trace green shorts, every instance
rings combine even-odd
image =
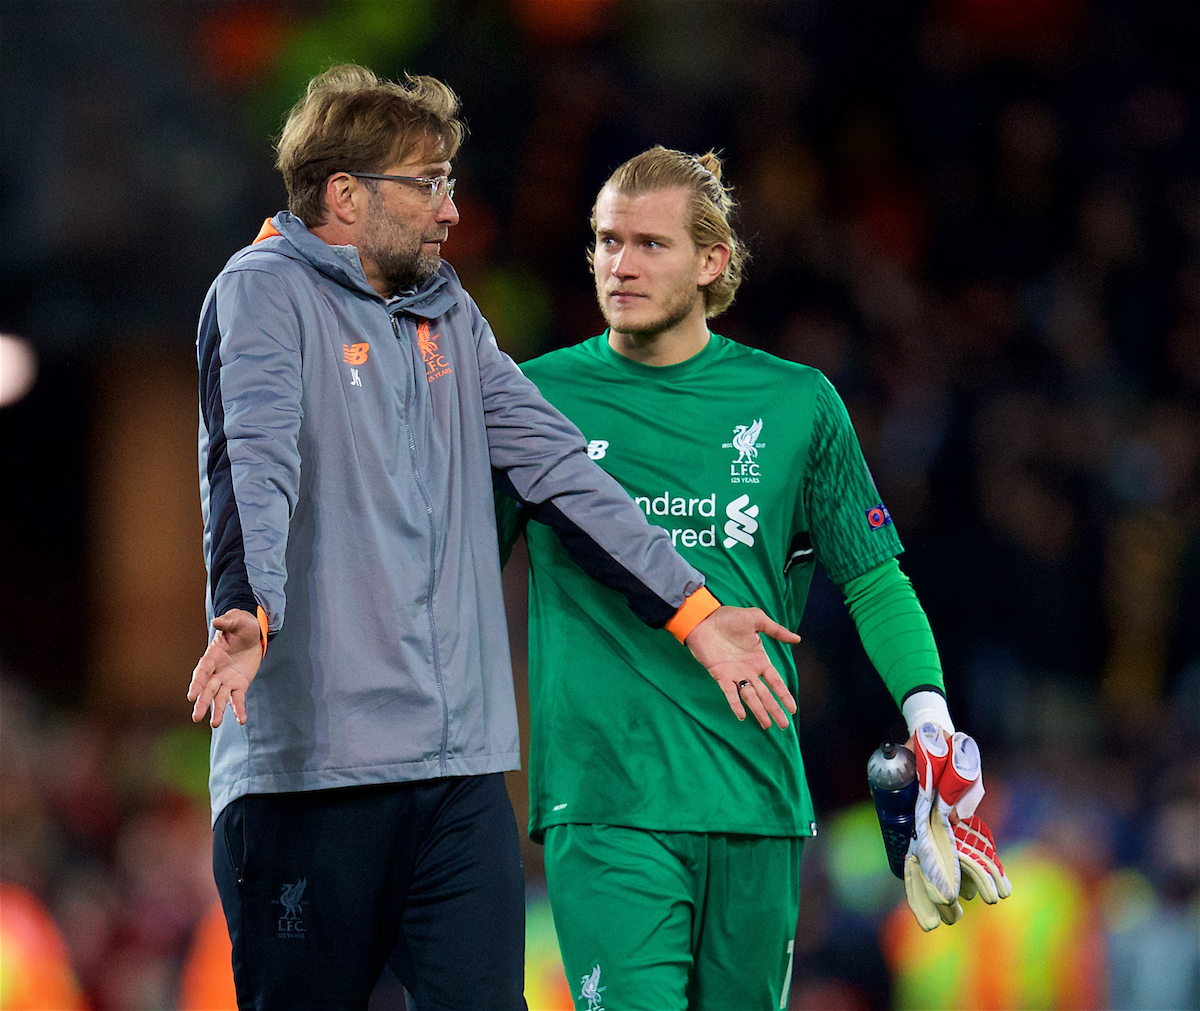
[[[801,838],[660,832],[605,825],[567,824],[546,829],[544,843],[548,892],[563,961],[577,1011],[701,1011],[747,1011],[786,1008],[790,982],[792,949],[798,915]]]

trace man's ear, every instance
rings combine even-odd
[[[328,211],[340,224],[353,225],[359,220],[365,206],[366,188],[360,184],[358,180],[343,171],[330,176],[326,183],[325,204]]]
[[[701,259],[700,270],[697,282],[698,287],[703,287],[714,281],[725,269],[729,262],[731,254],[728,244],[717,242],[701,248]]]

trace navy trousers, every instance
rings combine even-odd
[[[233,969],[240,1010],[273,1011],[292,1009],[363,1011],[386,963],[391,967],[421,1011],[452,1009],[524,1010],[524,882],[517,829],[502,774],[496,774],[310,792],[244,796],[225,807],[214,828],[214,871],[233,945]]]

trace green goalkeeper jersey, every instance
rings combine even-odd
[[[707,586],[723,604],[758,606],[792,629],[798,628],[816,562],[840,585],[899,554],[902,546],[870,475],[844,405],[822,373],[714,335],[696,356],[670,367],[649,367],[614,352],[604,334],[521,366],[545,396],[584,432],[590,457],[622,484],[652,522],[667,530],[680,553],[707,576]],[[684,647],[665,631],[648,628],[635,617],[620,594],[597,583],[572,562],[549,527],[530,521],[525,529],[530,558],[529,640],[531,837],[561,822],[611,824],[651,830],[801,836],[814,832],[813,811],[795,728],[762,730],[752,718],[738,723],[718,687]],[[789,647],[763,636],[770,659],[795,695],[797,674]],[[510,547],[525,521],[515,503],[501,497],[498,508],[501,541]],[[897,701],[913,686],[888,684]]]

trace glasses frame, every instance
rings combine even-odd
[[[345,173],[355,178],[391,181],[408,184],[418,187],[429,186],[429,201],[430,209],[435,210],[442,206],[446,199],[452,200],[457,180],[447,175],[441,175],[433,177],[412,177],[408,176],[361,172],[350,172]]]

